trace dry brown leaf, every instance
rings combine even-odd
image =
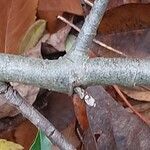
[[[64,27],[59,30],[55,33],[51,35],[47,41],[47,43],[51,45],[56,49],[60,51],[64,51],[66,46],[65,47],[65,42],[69,32],[70,32],[71,27],[68,25]]]
[[[68,141],[77,148],[79,147],[81,143],[79,139],[76,134],[75,129],[75,121],[73,121],[68,127],[61,132]],[[53,145],[52,148],[52,150],[60,150],[57,146]]]
[[[146,103],[144,102],[145,103],[138,104],[133,106],[135,110],[136,109],[139,113],[140,111],[140,115],[141,114],[146,118],[150,120],[150,102]],[[132,112],[130,108],[128,108],[126,109],[130,112]]]
[[[62,22],[59,20],[57,18],[58,15],[62,15],[64,13],[55,11],[52,12],[50,11],[42,11],[38,10],[38,17],[47,21],[47,28],[50,34],[51,33],[55,33],[59,28],[60,30],[61,25],[62,27]],[[64,24],[63,25],[64,27]]]
[[[35,20],[36,19],[35,14],[36,16],[36,11],[38,0],[11,0],[7,1],[5,0],[1,0],[0,3],[0,19],[1,17],[0,26],[0,50],[1,50],[0,52],[7,53],[19,54],[19,45],[25,33],[31,25]]]
[[[24,150],[29,150],[30,147],[34,140],[36,136],[36,134],[38,130],[30,121],[26,120],[22,121],[14,125],[14,122],[18,121],[16,120],[14,118],[11,120],[10,121],[10,117],[7,121],[5,119],[5,121],[9,124],[5,126],[10,126],[3,129],[5,130],[1,130],[0,134],[0,138],[2,138],[19,144],[23,146],[24,148]],[[12,121],[12,120],[14,119],[14,121]],[[20,120],[19,117],[18,119]]]
[[[81,4],[81,0],[76,0],[72,1],[68,0],[39,0],[39,3],[38,10],[43,11],[49,11],[54,12],[52,11],[57,12],[55,11],[62,12],[66,12],[78,15],[82,15],[83,13],[82,7]]]
[[[80,99],[78,95],[74,95],[73,98],[74,109],[76,117],[80,126],[82,130],[86,130],[89,126],[89,125],[86,112],[86,106],[84,102],[82,102],[84,101]]]
[[[17,143],[21,144],[24,148],[24,150],[29,150],[29,149],[35,138],[38,130],[30,121],[26,121],[24,122],[17,127],[14,134],[15,140]]]
[[[147,111],[145,110],[150,110],[150,102],[145,103],[144,101],[143,103],[135,105],[132,106],[137,110],[137,111],[141,113]],[[130,113],[132,110],[130,108],[130,111],[128,107],[127,109]]]
[[[106,44],[108,45],[119,51],[120,51],[130,57],[139,58],[148,58],[150,55],[150,44],[149,46],[150,38],[150,29],[139,29],[141,30],[136,30],[125,32],[116,33],[104,35],[100,35],[100,33],[97,37],[97,39],[104,43],[108,43]],[[109,50],[103,47],[96,45],[98,44],[93,44],[91,47],[92,51],[97,55],[95,56],[101,57],[99,56],[108,57],[120,57],[122,56]]]
[[[136,116],[135,115],[128,112],[121,106],[100,86],[91,86],[86,89],[87,93],[92,96],[95,100],[96,104],[96,107],[90,107],[87,105],[86,109],[90,128],[92,136],[94,137],[95,143],[94,142],[93,143],[91,138],[87,138],[88,136],[86,133],[85,137],[85,149],[91,149],[91,142],[93,147],[95,146],[98,149],[119,149],[123,150],[130,149],[149,149],[150,140],[150,129],[148,125],[146,124]]]
[[[107,10],[112,9],[116,7],[118,7],[122,5],[133,3],[149,3],[150,1],[150,0],[111,0],[108,5]],[[88,0],[91,1],[93,4],[94,0],[93,0]]]
[[[76,121],[73,121],[66,129],[62,131],[63,135],[65,136],[68,141],[76,147],[78,147],[80,144],[80,142],[76,134],[75,129],[75,125]]]
[[[100,25],[99,29],[99,33],[103,33],[105,34],[117,32],[121,32],[134,30],[138,29],[149,28],[150,24],[150,3],[148,4],[133,4],[123,5],[121,6],[107,11],[104,16]]]
[[[38,13],[39,18],[46,20],[48,22],[47,27],[47,28],[50,33],[54,33],[60,29],[60,28],[65,26],[65,24],[61,21],[57,19],[58,14],[59,15],[63,15],[64,11],[65,12],[78,15],[83,15],[83,9],[82,11],[81,1],[79,0],[69,1],[71,0],[39,0]]]
[[[130,88],[124,87],[120,87],[120,88],[125,94],[131,98],[136,99],[134,100],[145,101],[149,101],[150,103],[150,91],[145,89],[141,87]]]

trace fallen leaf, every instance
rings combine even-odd
[[[150,24],[150,3],[146,4],[131,4],[123,5],[119,7],[106,11],[105,15],[104,15],[99,28],[98,31],[100,33],[106,34],[128,31],[139,29],[149,28]]]
[[[94,136],[96,143],[97,150],[98,149],[123,149],[121,150],[130,149],[149,149],[150,139],[150,129],[148,125],[147,125],[135,115],[131,113],[128,112],[111,97],[101,86],[90,86],[92,87],[88,87],[86,91],[90,95],[95,99],[96,103],[96,107],[91,107],[87,105],[87,112],[89,123],[90,128],[92,136]]]
[[[147,103],[143,102],[143,103],[132,106],[139,112],[143,112],[150,109],[150,103],[148,101]],[[127,107],[128,111],[130,110],[128,109]],[[131,113],[131,110],[130,111]]]
[[[150,103],[150,91],[144,88],[140,87],[129,88],[127,87],[120,87],[120,88],[125,94],[131,98],[136,99],[134,100],[145,101],[149,101]]]
[[[67,53],[72,47],[75,42],[76,38],[77,37],[71,34],[70,33],[67,37],[65,44],[65,49]]]
[[[75,120],[70,124],[69,124],[67,128],[62,131],[62,133],[69,142],[77,148],[79,147],[81,143],[78,137],[77,136],[75,127],[76,123],[76,120]]]
[[[113,1],[109,1],[107,8],[107,10],[112,9],[113,9],[122,5],[133,3],[149,3],[150,1],[148,0],[111,0]],[[93,4],[94,0],[93,0],[88,0],[91,1]]]
[[[13,89],[18,91],[22,97],[24,97],[28,103],[32,105],[36,99],[36,97],[39,91],[39,87],[34,86],[30,85],[27,85],[19,83],[11,83],[11,84],[13,87]],[[13,116],[15,115],[13,114],[12,114]]]
[[[38,17],[41,19],[43,19],[47,21],[47,29],[49,33],[54,33],[58,31],[62,26],[65,26],[64,22],[63,24],[62,21],[58,20],[57,17],[59,15],[64,15],[62,14],[64,13],[60,12],[55,11],[57,12],[53,11],[54,12],[48,11],[42,11],[38,10]]]
[[[66,53],[65,51],[59,51],[55,48],[49,44],[45,42],[46,43],[42,43],[41,47],[41,51],[43,59],[48,59],[52,60],[57,59],[60,57],[64,56]]]
[[[73,121],[69,126],[68,124],[68,127],[62,131],[61,132],[64,136],[72,145],[78,149],[80,146],[81,142],[77,136],[75,129],[75,122],[77,121]],[[55,145],[53,145],[52,148],[52,150],[61,150]]]
[[[38,130],[33,124],[21,115],[17,115],[19,116],[5,118],[0,120],[0,138],[7,139],[9,141],[17,143],[23,146],[24,148],[24,150],[29,150],[29,149],[35,138]],[[2,126],[3,123],[3,128]]]
[[[112,9],[116,7],[118,7],[122,5],[133,3],[149,3],[145,1],[145,2],[141,0],[114,0],[109,2],[108,9]]]
[[[9,141],[15,142],[14,135],[14,130],[10,130],[8,131],[4,131],[0,133],[0,137],[1,139],[5,139]]]
[[[38,0],[15,0],[11,0],[7,1],[5,0],[1,0],[0,3],[0,19],[1,17],[0,26],[0,49],[2,53],[8,53],[19,54],[19,46],[21,41],[25,34],[28,29],[34,22],[36,18],[35,15],[36,15],[36,11]]]
[[[69,31],[70,33],[71,27],[68,25],[64,27],[59,30],[55,33],[51,35],[47,41],[47,43],[51,45],[56,49],[59,51],[65,51],[65,45],[66,39],[68,35]]]
[[[78,96],[74,94],[73,99],[74,109],[76,117],[80,126],[82,130],[86,130],[87,129],[89,125],[86,112],[86,106],[83,100],[80,99],[79,96]]]
[[[111,47],[112,47],[117,50],[126,54],[127,56],[137,58],[148,58],[150,55],[150,44],[149,46],[150,38],[150,29],[148,28],[146,29],[142,29],[130,31],[125,32],[115,33],[104,35],[102,35],[98,34],[96,38],[96,39],[102,41],[100,42],[106,43]],[[91,47],[91,49],[95,54],[96,56],[101,57],[99,56],[106,57],[120,57],[122,56],[109,50],[103,47],[99,46],[98,45],[93,43]]]
[[[13,142],[8,141],[4,139],[0,139],[0,150],[23,150],[24,148],[20,145]]]
[[[44,35],[40,40],[36,46],[29,50],[25,52],[24,53],[23,55],[25,56],[38,58],[42,58],[41,48],[42,44],[43,43],[47,41],[49,39],[50,35],[50,33],[49,35],[48,33]]]
[[[21,52],[19,53],[23,53],[23,52],[32,48],[37,44],[39,40],[42,36],[45,30],[46,26],[46,21],[44,20],[39,20],[37,21],[33,24],[32,24],[26,33],[20,45],[19,51]]]
[[[83,9],[82,11],[81,1],[79,0],[69,1],[71,0],[39,0],[38,13],[38,17],[47,21],[48,22],[47,27],[49,33],[54,33],[60,29],[65,26],[65,23],[64,23],[56,18],[58,17],[56,16],[61,15],[65,15],[65,17],[71,16],[69,14],[83,15]],[[67,14],[63,14],[66,12],[67,12]]]
[[[39,3],[38,10],[43,11],[57,11],[66,12],[78,15],[82,15],[83,13],[82,7],[81,5],[81,1],[79,0],[69,1],[71,0],[39,0]]]
[[[75,117],[73,108],[73,104],[71,98],[71,97],[66,94],[64,94],[56,92],[45,90],[41,90],[37,97],[37,98],[34,104],[35,108],[37,108],[52,124],[60,131],[61,131],[67,128],[68,125],[73,121]]]
[[[14,134],[15,142],[16,142],[20,144],[24,147],[24,150],[29,150],[29,149],[33,142],[36,136],[38,130],[31,122],[26,120],[27,121],[22,122],[19,126],[16,127]]]
[[[144,103],[146,102],[140,104],[134,105],[133,106],[135,110],[136,110],[141,114],[143,114],[141,115],[150,120],[150,103]],[[132,112],[131,109],[127,108],[126,109],[130,112]]]

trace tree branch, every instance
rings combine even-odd
[[[82,28],[74,45],[65,58],[61,59],[55,61],[45,60],[12,55],[0,54],[0,80],[3,82],[19,82],[27,84],[30,84],[55,91],[67,93],[72,92],[73,88],[81,85],[86,86],[96,84],[118,84],[126,86],[145,85],[150,85],[150,60],[128,59],[106,59],[102,58],[96,59],[87,59],[88,48],[91,44],[93,39],[96,34],[97,27],[98,27],[104,13],[109,0],[95,0],[94,5]],[[12,87],[0,82],[0,93],[7,99],[10,104],[12,104],[20,110],[31,122],[44,131],[51,141],[57,144],[61,149],[65,149],[70,150],[75,148],[65,140],[63,136],[58,132],[52,124],[22,98],[17,91],[14,91]],[[88,97],[87,100],[90,98],[90,103],[92,98]],[[92,100],[92,106],[94,103]]]
[[[97,29],[105,11],[109,0],[95,0],[92,8],[89,15],[86,18],[82,28],[78,36],[74,45],[70,51],[69,50],[68,56],[69,58],[73,58],[73,60],[77,59],[77,61],[80,56],[83,58],[84,55],[88,53],[88,49],[92,43],[94,37],[95,37]]]
[[[6,98],[8,103],[14,106],[28,119],[35,125],[42,130],[53,143],[58,145],[61,149],[68,150],[73,150],[76,148],[66,141],[66,140],[63,136],[48,120],[34,108],[34,107],[27,103],[27,101],[21,97],[21,95],[9,85],[5,83],[0,82],[0,94],[4,97]]]
[[[35,58],[23,57],[23,56],[0,54],[0,79],[1,81],[12,82],[17,82],[34,85],[40,87],[52,90],[54,91],[55,90],[59,92],[63,92],[66,93],[70,90],[68,88],[69,86],[69,78],[68,69],[67,64],[68,66],[68,61],[59,59],[58,61],[56,60],[46,60]]]
[[[146,85],[150,85],[150,60],[125,58],[98,58],[90,59],[85,61],[73,62],[64,58],[54,61],[38,59],[19,56],[2,54],[0,56],[0,80],[6,82],[22,82],[20,83],[30,84],[55,91],[66,93],[70,93],[74,87],[81,86],[86,86],[100,84],[104,84],[111,85],[116,84],[125,86]]]

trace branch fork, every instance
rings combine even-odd
[[[95,35],[100,22],[106,9],[109,0],[95,0],[92,9],[83,26],[81,30],[75,43],[70,51],[63,58],[56,60],[45,60],[12,55],[0,54],[0,94],[7,99],[8,104],[13,104],[16,108],[20,110],[23,115],[39,128],[45,132],[45,133],[52,142],[56,144],[62,149],[71,150],[75,150],[74,146],[69,143],[57,129],[43,116],[22,98],[18,92],[16,91],[8,84],[5,82],[19,82],[27,84],[30,84],[44,88],[59,92],[67,93],[71,93],[75,87],[76,92],[80,95],[86,99],[86,103],[92,106],[95,106],[95,101],[81,89],[76,86],[84,86],[100,84],[118,84],[126,86],[145,85],[150,85],[150,60],[130,59],[120,59],[122,58],[110,59],[100,58],[88,59],[88,51],[91,44]]]

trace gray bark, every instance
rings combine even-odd
[[[109,1],[110,0],[95,0],[92,8],[89,15],[86,18],[83,26],[78,36],[74,45],[70,51],[69,52],[68,56],[71,60],[71,57],[74,61],[76,58],[78,62],[79,57],[82,57],[82,59],[84,55],[87,55],[88,51],[89,48],[92,43],[94,37],[95,37],[97,29],[103,16],[106,9],[107,5]]]
[[[114,58],[100,58],[90,59],[83,61],[73,62],[68,59],[61,59],[54,61],[45,60],[33,58],[29,58],[20,56],[0,54],[0,80],[7,82],[18,82],[35,85],[40,87],[49,89],[55,91],[66,93],[70,93],[74,87],[81,86],[86,86],[98,84],[105,84],[110,85],[117,84],[125,86],[146,85],[150,85],[150,60],[148,59],[144,60],[140,59]]]

